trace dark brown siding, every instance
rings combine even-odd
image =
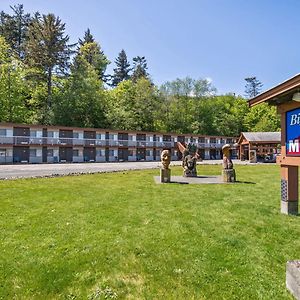
[[[14,147],[13,150],[13,161],[19,163],[17,162],[25,161],[29,162],[29,147]]]
[[[109,162],[109,148],[105,148],[105,158],[106,162]]]
[[[83,151],[84,161],[86,162],[95,161],[96,159],[96,149],[92,147],[85,147]]]
[[[146,139],[146,134],[137,134],[137,141],[145,141]]]
[[[59,150],[59,157],[60,161],[72,162],[73,158],[73,152],[72,147],[60,147]]]
[[[14,127],[13,130],[13,135],[16,136],[30,136],[30,129],[25,127]]]
[[[43,147],[42,150],[42,162],[45,163],[47,162],[47,147]]]
[[[96,139],[96,131],[84,131],[84,138],[87,139]]]
[[[118,133],[118,140],[127,141],[128,139],[128,133]]]
[[[205,149],[198,149],[198,153],[201,159],[204,159],[205,157]]]
[[[158,158],[156,154],[156,148],[154,148],[153,151],[153,158],[154,160],[158,160]]]
[[[71,130],[59,130],[59,137],[62,138],[73,138],[73,131]]]
[[[137,148],[137,160],[145,160],[146,158],[146,149],[142,148]]]
[[[166,142],[170,142],[171,140],[171,136],[169,135],[163,135],[163,141]]]
[[[122,161],[128,161],[128,149],[126,148],[122,149],[118,149],[118,159]]]
[[[184,143],[185,143],[185,137],[183,136],[178,136],[177,140],[179,141],[177,142]]]

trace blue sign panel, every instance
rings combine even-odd
[[[300,156],[300,147],[299,149],[300,141],[300,108],[298,108],[293,110],[286,112],[286,154],[289,156]]]

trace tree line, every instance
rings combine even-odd
[[[52,14],[41,14],[37,12],[32,15],[24,11],[23,5],[11,6],[12,13],[0,12],[0,121],[5,122],[36,123],[48,125],[56,125],[134,130],[139,130],[236,136],[242,131],[271,131],[280,129],[279,121],[274,108],[262,105],[249,110],[247,103],[243,97],[232,94],[217,95],[215,87],[207,79],[193,79],[189,77],[166,82],[160,86],[154,84],[149,74],[147,61],[144,56],[135,56],[132,61],[128,60],[125,50],[121,50],[114,62],[113,74],[107,74],[107,67],[111,62],[88,28],[76,44],[70,44],[69,37],[65,32],[65,25],[60,18]],[[250,96],[261,88],[261,83],[254,77],[247,78],[246,93]]]

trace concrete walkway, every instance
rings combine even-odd
[[[60,176],[68,175],[73,174],[82,174],[99,173],[112,172],[132,170],[151,169],[160,168],[160,161],[155,162],[131,162],[109,163],[75,163],[53,164],[28,164],[6,165],[0,165],[0,180],[7,179],[26,178],[37,177]],[[202,162],[198,162],[199,165],[212,164],[221,164],[223,160],[206,160]],[[181,165],[181,161],[172,161],[171,166]],[[238,160],[234,160],[234,164],[250,164],[247,162],[242,162]]]

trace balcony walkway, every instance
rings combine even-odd
[[[0,165],[0,180],[8,179],[41,177],[60,176],[75,174],[103,173],[108,172],[113,172],[133,170],[150,169],[160,168],[160,162],[156,161],[154,162],[127,162],[105,163],[75,163],[53,164],[24,164],[4,165]],[[202,162],[198,162],[199,165],[206,164],[221,164],[223,160],[205,160]],[[249,164],[249,162],[234,160],[234,164]],[[181,161],[172,161],[171,165],[181,165]]]

